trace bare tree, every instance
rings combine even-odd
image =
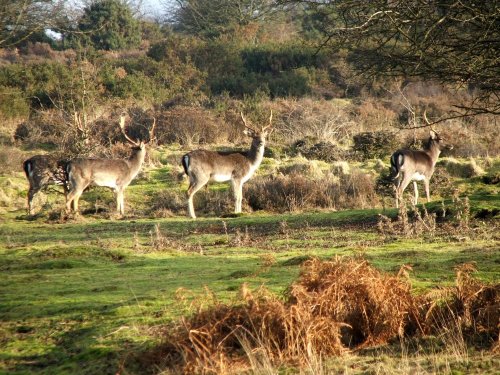
[[[498,1],[422,0],[375,0],[371,1],[355,0],[315,1],[285,0],[279,2],[283,4],[300,4],[305,8],[309,22],[308,27],[316,29],[323,35],[317,47],[334,49],[346,47],[350,50],[350,61],[357,71],[368,76],[393,76],[416,77],[430,79],[468,89],[473,95],[472,101],[467,103],[455,103],[461,117],[485,113],[500,114],[500,81],[498,77],[500,62],[500,7]]]
[[[174,24],[181,30],[203,37],[212,38],[232,31],[235,27],[245,25],[252,21],[256,20],[265,16],[271,9],[272,1],[268,0],[176,0],[164,2],[166,10],[172,15],[170,21]]]
[[[64,13],[64,1],[60,0],[2,0],[0,3],[0,48],[11,47],[26,40],[35,33],[51,28],[56,27]]]

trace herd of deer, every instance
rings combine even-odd
[[[66,210],[78,212],[78,201],[84,190],[90,185],[104,186],[115,190],[117,211],[124,216],[124,190],[138,174],[145,159],[146,145],[152,140],[156,121],[153,124],[148,141],[131,139],[125,132],[125,113],[120,116],[120,127],[124,136],[132,145],[131,154],[128,159],[79,158],[69,160],[61,160],[49,155],[36,155],[25,161],[23,165],[29,183],[28,200],[28,213],[33,214],[33,198],[38,191],[50,184],[62,185],[66,198]],[[231,181],[235,200],[235,213],[242,213],[242,185],[251,178],[263,160],[266,139],[272,131],[272,111],[267,125],[256,129],[249,125],[241,112],[241,118],[245,128],[244,133],[253,139],[250,148],[247,152],[223,152],[203,150],[194,150],[184,155],[181,160],[185,173],[189,177],[188,200],[189,217],[196,218],[193,202],[194,194],[211,180],[218,182]],[[414,185],[414,204],[418,203],[418,194],[417,181],[423,181],[428,202],[430,201],[429,184],[438,158],[443,148],[450,148],[436,132],[431,129],[429,139],[424,149],[419,151],[402,149],[395,152],[391,158],[391,172],[394,179],[396,195],[396,207],[398,207],[404,191],[411,181]]]

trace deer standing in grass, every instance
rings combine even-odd
[[[403,194],[409,183],[413,181],[415,195],[414,200],[415,206],[418,202],[418,190],[417,181],[423,181],[427,200],[430,203],[429,183],[434,171],[437,160],[442,150],[452,148],[452,146],[446,145],[443,139],[435,131],[431,130],[430,135],[424,150],[414,151],[416,150],[399,150],[393,153],[391,157],[391,171],[394,178],[396,189],[396,207],[399,208],[399,203],[402,198]]]
[[[41,190],[50,185],[62,185],[64,190],[65,196],[69,192],[66,171],[66,167],[67,161],[58,159],[56,156],[50,155],[36,155],[23,162],[23,168],[29,183],[29,189],[27,197],[28,201],[28,214],[33,214],[33,200],[35,195]]]
[[[245,152],[222,152],[202,150],[202,149],[189,152],[182,157],[182,165],[186,174],[189,178],[189,187],[187,191],[189,216],[192,218],[196,218],[193,202],[193,198],[196,192],[204,186],[211,180],[219,182],[231,181],[233,191],[235,200],[235,213],[241,213],[242,209],[242,190],[243,184],[249,180],[260,165],[263,159],[266,137],[271,133],[272,119],[272,110],[269,119],[269,125],[262,126],[260,130],[255,129],[249,126],[242,113],[240,113],[245,128],[244,133],[253,139],[249,150]]]
[[[68,164],[67,169],[67,173],[71,188],[67,196],[66,208],[69,213],[72,207],[75,212],[78,212],[78,202],[81,195],[85,188],[91,184],[107,187],[114,189],[116,194],[117,211],[123,216],[125,210],[124,197],[124,190],[138,174],[144,161],[146,153],[146,144],[143,140],[137,141],[132,140],[126,133],[124,128],[125,124],[125,113],[120,116],[120,127],[124,137],[133,145],[131,154],[128,159],[79,158],[71,160]],[[152,139],[156,121],[155,119],[150,133],[150,142]]]

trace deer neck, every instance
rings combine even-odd
[[[430,157],[432,159],[433,165],[435,165],[439,156],[441,152],[441,150],[437,143],[431,139],[429,139],[429,141],[425,151]]]
[[[135,173],[137,173],[141,167],[145,159],[145,156],[146,152],[145,148],[143,148],[138,150],[134,150],[128,160],[131,170]]]
[[[260,140],[253,140],[252,143],[251,147],[248,153],[248,158],[253,167],[257,167],[259,166],[263,159],[265,147],[265,141],[260,142]]]

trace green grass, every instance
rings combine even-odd
[[[190,219],[179,217],[155,219],[135,215],[121,220],[110,220],[94,214],[67,221],[51,221],[46,213],[29,219],[21,208],[0,216],[0,373],[19,374],[37,373],[48,374],[115,374],[125,362],[127,373],[143,373],[131,358],[161,341],[160,327],[194,311],[193,301],[207,305],[215,298],[229,302],[236,300],[240,285],[245,282],[252,288],[266,287],[279,296],[299,274],[301,263],[310,256],[322,257],[362,255],[380,270],[396,273],[403,264],[412,265],[411,279],[417,294],[433,287],[453,285],[455,265],[475,261],[479,270],[476,276],[486,281],[498,283],[500,258],[498,230],[499,196],[488,186],[486,191],[475,190],[470,196],[472,214],[485,210],[490,214],[475,223],[471,233],[440,233],[407,238],[400,236],[382,236],[375,230],[379,214],[396,217],[396,210],[354,210],[334,212],[323,211],[281,215],[265,213],[244,214],[236,217]],[[127,191],[129,206],[146,207],[148,197],[165,188],[179,189],[179,185],[164,176],[172,173],[172,169],[162,168],[135,182]],[[374,371],[373,362],[381,356],[354,355],[363,371]],[[86,193],[85,199],[113,202],[113,194],[101,195],[101,189]],[[332,360],[331,367],[350,365],[349,358]],[[402,353],[385,354],[390,368]],[[429,210],[439,211],[440,201],[428,205]],[[476,365],[485,365],[485,361],[473,360]],[[457,371],[465,371],[458,364]],[[22,181],[19,175],[13,181]]]

